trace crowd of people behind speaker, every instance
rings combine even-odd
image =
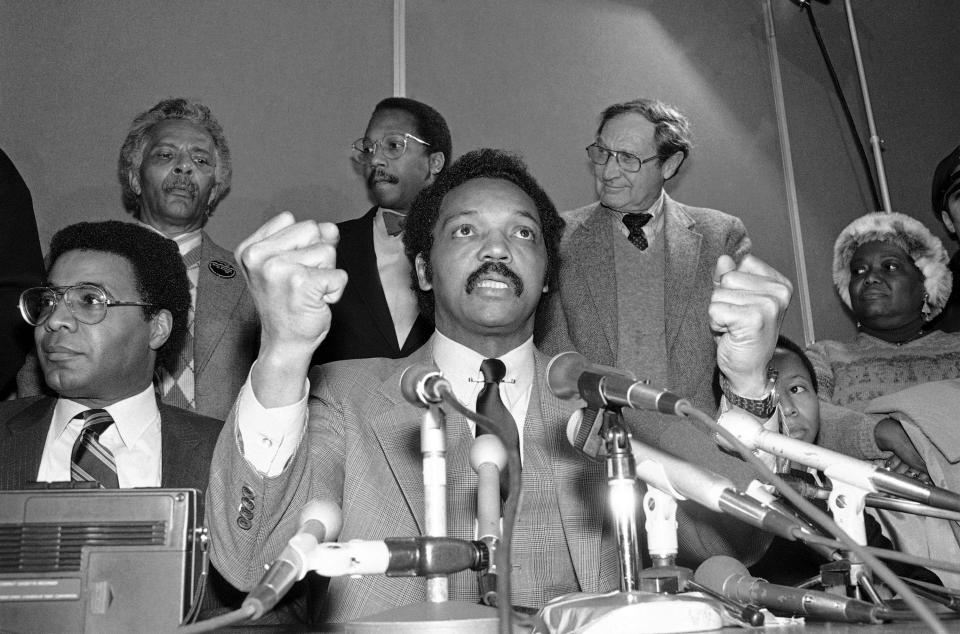
[[[546,354],[575,348],[593,361],[635,372],[690,398],[711,413],[717,406],[709,377],[717,363],[724,398],[753,412],[772,415],[776,392],[765,368],[734,359],[707,326],[715,323],[716,288],[726,273],[742,269],[751,282],[780,275],[749,257],[750,241],[743,223],[725,212],[676,203],[664,190],[692,150],[689,121],[675,108],[647,98],[617,104],[605,109],[586,157],[593,163],[598,202],[561,215],[567,224],[555,255],[548,243],[543,292],[529,296],[514,336],[533,335]],[[854,342],[818,342],[808,351],[817,371],[824,422],[817,442],[925,479],[930,448],[917,438],[917,419],[898,420],[895,409],[871,411],[873,398],[907,387],[960,377],[960,338],[947,332],[959,329],[948,307],[951,279],[945,249],[919,221],[901,214],[869,214],[852,222],[836,241],[833,273],[841,299],[858,320]],[[164,404],[225,420],[242,390],[255,391],[260,321],[244,274],[233,255],[215,244],[203,228],[231,187],[230,151],[223,130],[205,105],[185,99],[166,99],[136,117],[122,146],[117,169],[125,208],[142,228],[173,240],[182,259],[191,299],[175,354],[148,357],[156,395]],[[455,267],[434,271],[430,256],[435,238],[418,244],[403,227],[411,208],[430,204],[431,188],[452,162],[451,136],[443,117],[432,107],[411,99],[389,98],[376,105],[364,135],[356,141],[357,161],[375,206],[364,217],[339,224],[340,247],[324,266],[348,271],[349,283],[333,284],[340,299],[311,355],[313,364],[369,356],[408,360],[420,348],[425,360],[471,317],[453,298],[453,291],[434,280],[455,276]],[[248,542],[264,513],[247,505],[261,491],[265,474],[317,476],[309,462],[328,454],[315,443],[342,431],[311,404],[310,453],[294,453],[276,465],[271,454],[260,464],[236,449],[240,428],[232,416],[222,434],[219,465],[214,462],[215,537],[245,544],[233,553],[214,542],[215,557],[231,573],[231,580],[244,590],[251,583],[250,561],[266,559],[293,531],[287,508],[275,508],[274,532]],[[556,212],[525,167],[504,153],[471,154],[434,203],[439,208],[451,191],[479,196],[478,200],[536,201],[536,233]],[[729,517],[712,513],[689,502],[680,504],[680,563],[694,565],[719,551],[754,562],[770,538]],[[744,487],[754,476],[742,461],[718,449],[708,433],[657,414],[631,411],[626,415],[635,437],[720,472]],[[609,545],[562,564],[555,587],[533,591],[546,573],[536,568],[536,548],[527,561],[536,570],[521,578],[519,596],[534,609],[563,590],[585,589],[580,565],[610,566]],[[935,172],[933,207],[950,233],[960,226],[960,148],[948,155]],[[53,385],[49,350],[37,349],[18,375],[18,396],[78,397]],[[49,295],[51,313],[33,314],[38,347],[59,318],[77,314],[65,289],[83,283],[51,268],[46,282],[64,287]],[[4,479],[4,488],[63,474],[76,452],[68,451],[55,471],[40,468],[40,451],[50,451],[52,440],[29,454],[37,459],[12,461],[23,472]],[[511,277],[510,266],[478,269],[476,278],[464,275],[469,294],[476,288],[508,288],[523,298],[523,279]],[[311,375],[313,395],[327,403],[348,395],[341,364]],[[525,465],[536,472],[538,461],[570,460],[555,448],[537,454],[540,440],[530,440],[523,450]],[[319,608],[322,617],[358,616],[368,604],[352,602]],[[538,378],[513,397],[520,429]],[[931,555],[927,545],[895,526],[901,549]],[[351,494],[315,479],[301,483],[344,503]],[[401,584],[383,593],[387,603],[414,596]],[[543,370],[539,351],[511,374]],[[261,242],[290,231],[269,223],[256,234]],[[262,430],[245,433],[268,447],[280,441]],[[424,294],[451,293],[440,305],[422,303]],[[188,457],[209,467],[209,447]],[[299,210],[298,216],[324,219],[322,210]],[[479,256],[493,260],[513,257],[506,251]],[[6,432],[25,423],[5,416]],[[954,538],[938,556],[958,553]],[[548,525],[563,521],[564,512],[546,516]],[[478,369],[464,383],[483,383]],[[520,190],[489,185],[498,178]],[[355,431],[366,443],[365,421]],[[492,356],[513,352],[500,344]],[[563,422],[544,419],[549,431]],[[445,332],[434,333],[434,324],[446,323]],[[307,498],[295,481],[296,499]]]

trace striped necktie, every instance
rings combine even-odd
[[[80,434],[75,442],[71,455],[71,481],[90,481],[99,482],[101,488],[119,488],[117,469],[114,457],[111,451],[99,442],[100,436],[114,421],[108,412],[102,409],[89,409],[76,416],[84,419],[83,427]]]
[[[161,378],[162,394],[164,402],[184,409],[196,409],[194,361],[194,322],[201,246],[199,245],[183,256],[184,263],[188,273],[188,279],[190,283],[191,303],[188,312],[187,329],[180,352],[176,357],[169,359],[167,368],[161,368]]]

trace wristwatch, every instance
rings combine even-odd
[[[779,399],[774,387],[777,376],[777,372],[771,368],[768,372],[768,390],[762,399],[748,399],[733,392],[727,378],[720,372],[719,377],[719,382],[722,393],[730,405],[744,410],[760,419],[769,419],[776,411]]]

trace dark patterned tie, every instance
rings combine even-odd
[[[119,488],[117,470],[114,457],[110,450],[100,443],[100,436],[114,421],[108,412],[102,409],[89,409],[76,416],[84,419],[83,427],[74,445],[71,456],[71,481],[92,481],[99,482],[102,488]]]
[[[484,385],[477,397],[476,412],[502,425],[510,425],[516,428],[516,422],[503,402],[500,393],[499,386],[506,373],[505,363],[498,359],[485,359],[481,364],[480,369],[484,379]],[[501,501],[507,498],[509,481],[506,468],[501,475]],[[514,447],[513,451],[519,455],[519,447]],[[478,428],[477,435],[481,435],[485,432]]]
[[[624,214],[622,220],[623,224],[627,227],[629,231],[628,240],[640,250],[645,250],[649,245],[642,229],[653,217],[651,214],[644,212],[639,213]]]

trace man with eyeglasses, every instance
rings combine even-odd
[[[676,108],[656,100],[639,99],[610,106],[602,113],[594,142],[585,149],[594,173],[598,202],[563,214],[567,227],[561,248],[562,264],[559,279],[559,299],[555,296],[544,331],[543,349],[550,354],[573,348],[596,363],[621,368],[690,399],[700,409],[712,413],[717,407],[712,388],[717,351],[706,314],[714,288],[712,272],[719,255],[729,255],[737,262],[750,250],[750,241],[740,219],[716,210],[688,206],[673,200],[664,190],[664,184],[675,176],[691,149],[689,122]],[[719,451],[711,437],[684,421],[650,412],[626,412],[636,438],[722,473],[741,485],[753,478],[746,464]],[[679,512],[699,514],[697,522],[680,522],[681,555],[695,561],[709,556],[740,536],[744,527],[721,516],[707,516],[697,506],[682,502]],[[687,529],[700,525],[700,535],[687,535]],[[753,400],[762,400],[766,394],[743,394]]]
[[[22,317],[33,328],[37,354],[47,384],[57,394],[0,402],[0,489],[24,489],[30,482],[85,481],[104,487],[189,487],[205,491],[211,457],[222,422],[158,402],[153,383],[154,371],[165,355],[174,354],[184,335],[190,298],[186,273],[174,243],[153,232],[128,222],[77,223],[58,232],[52,240],[49,256],[51,264],[46,285],[23,291],[19,304]]]
[[[354,157],[363,172],[369,196],[375,204],[363,217],[339,223],[340,242],[337,251],[337,267],[347,271],[350,282],[340,301],[332,307],[331,334],[316,351],[312,363],[320,364],[338,360],[375,357],[398,358],[405,357],[423,345],[434,331],[431,316],[421,314],[413,291],[410,287],[410,265],[403,251],[402,228],[411,204],[422,189],[431,184],[446,167],[451,157],[451,139],[448,127],[442,115],[429,105],[412,99],[395,97],[382,100],[376,106],[363,136],[353,143]]]

